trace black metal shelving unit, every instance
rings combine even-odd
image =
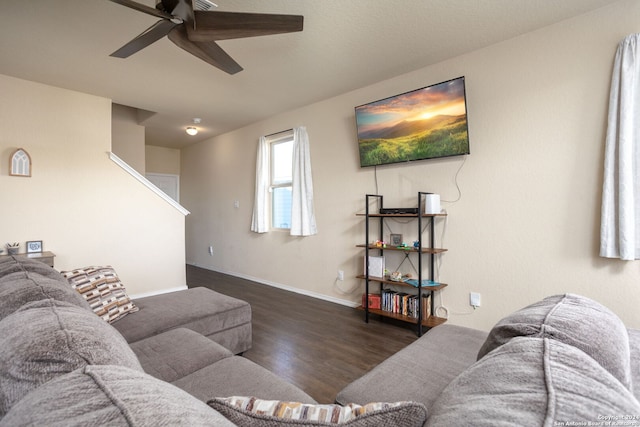
[[[402,282],[392,281],[385,277],[374,277],[369,275],[369,257],[372,251],[377,251],[381,257],[385,251],[401,251],[405,253],[405,257],[409,257],[412,253],[416,253],[418,258],[418,284],[423,284],[423,258],[425,254],[429,259],[429,280],[435,281],[435,256],[447,250],[435,247],[435,221],[437,217],[443,217],[447,214],[423,214],[426,195],[431,193],[418,192],[417,201],[417,213],[396,213],[382,214],[378,212],[371,212],[371,204],[377,204],[378,209],[382,209],[384,204],[383,195],[367,194],[365,213],[356,215],[365,216],[365,243],[356,247],[365,247],[365,255],[364,274],[356,277],[365,280],[365,295],[369,295],[372,282],[379,282],[381,294],[385,285],[414,287]],[[424,327],[431,328],[446,322],[446,319],[434,316],[435,310],[435,293],[448,285],[440,282],[438,285],[425,287],[417,285],[417,292],[419,308],[417,318],[377,309],[369,308],[369,298],[364,298],[364,304],[360,307],[365,313],[365,322],[369,322],[370,314],[374,314],[416,324],[418,337],[422,335]],[[416,219],[418,231],[418,248],[377,247],[371,243],[371,220],[378,220],[378,228],[377,233],[379,241],[383,241],[384,221],[391,218]],[[424,292],[430,292],[431,316],[423,320],[423,300],[422,296]],[[425,218],[429,220],[429,232],[428,245],[423,245],[423,222]]]

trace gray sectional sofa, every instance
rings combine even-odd
[[[234,355],[251,347],[250,308],[247,303],[202,288],[198,288],[136,300],[139,311],[128,314],[111,325],[96,315],[85,301],[56,270],[37,261],[8,257],[0,261],[0,426],[42,425],[53,426],[86,425],[166,426],[235,425],[205,403],[209,398],[237,395],[260,396],[276,399],[315,403],[309,395],[247,359]]]
[[[135,300],[140,309],[110,324],[95,314],[87,302],[58,272],[40,262],[10,258],[0,261],[0,426],[226,426],[328,426],[334,423],[309,421],[308,416],[330,411],[330,417],[359,412],[347,426],[497,426],[640,425],[640,331],[627,328],[614,313],[589,298],[568,294],[549,297],[503,318],[489,333],[453,325],[443,325],[433,329],[343,389],[336,397],[336,405],[318,405],[308,394],[237,354],[250,348],[250,308],[246,303],[203,288]],[[296,422],[279,417],[293,414],[300,417]]]

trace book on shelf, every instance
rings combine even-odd
[[[415,318],[419,317],[420,308],[418,296],[388,289],[382,291],[380,298],[380,310]],[[427,320],[431,315],[431,293],[422,295],[422,318]]]
[[[422,319],[426,319],[432,316],[431,309],[431,294],[426,294],[428,295],[423,295],[423,307],[422,305],[423,310]]]
[[[440,283],[432,280],[424,279],[423,279],[421,283],[421,287],[436,286],[440,285]],[[408,284],[417,288],[418,286],[418,280],[414,279],[406,279],[405,278],[404,283]]]
[[[381,295],[379,294],[374,294],[370,293],[372,294],[368,294],[368,308],[371,309],[381,309]],[[367,298],[367,294],[363,294],[362,297],[362,307],[365,307],[365,305]]]

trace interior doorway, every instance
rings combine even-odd
[[[146,178],[161,190],[174,200],[179,203],[179,175],[169,174],[151,173],[147,173]]]

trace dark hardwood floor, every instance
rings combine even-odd
[[[252,308],[253,345],[243,356],[264,367],[302,389],[320,403],[333,403],[336,395],[340,390],[388,357],[417,339],[415,329],[405,324],[396,324],[373,317],[368,324],[364,322],[364,313],[359,310],[216,272],[187,265],[187,283],[189,287],[204,286],[221,293],[247,301]]]

